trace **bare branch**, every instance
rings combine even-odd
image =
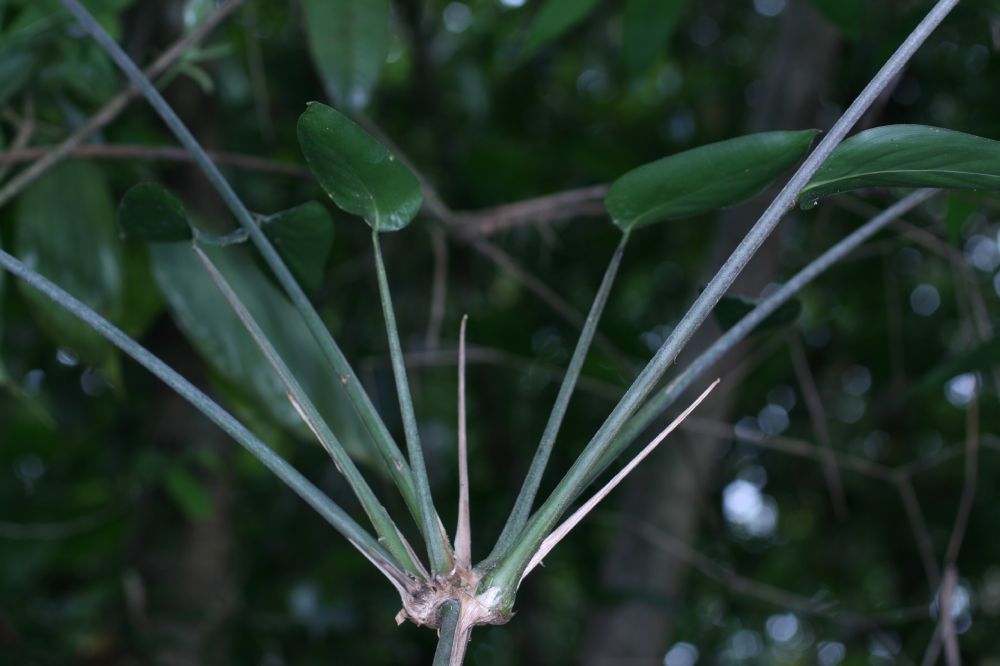
[[[843,486],[833,453],[834,452],[827,424],[827,416],[803,347],[800,334],[796,332],[792,337],[790,352],[795,373],[802,392],[814,433],[824,455],[823,470],[836,515],[841,520],[847,519],[848,511]]]

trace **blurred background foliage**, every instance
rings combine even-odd
[[[1000,506],[995,326],[1000,315],[1000,200],[972,193],[945,194],[868,244],[801,294],[800,303],[730,356],[722,370],[724,394],[526,581],[510,625],[476,630],[470,664],[921,664],[936,632],[938,578],[968,477],[965,441],[977,444],[977,479],[951,607],[967,663],[999,664]],[[186,51],[159,80],[162,90],[208,148],[229,153],[226,173],[251,209],[265,216],[323,197],[302,168],[294,124],[308,101],[318,99],[354,109],[396,144],[455,211],[473,210],[605,182],[662,155],[755,130],[828,127],[928,8],[927,1],[724,0],[679,1],[393,0],[388,31],[360,24],[346,36],[333,3],[245,0],[211,35]],[[431,632],[392,623],[399,598],[373,569],[295,497],[177,397],[54,307],[0,273],[0,664],[422,664],[434,647]],[[455,346],[461,314],[470,314],[469,418],[474,554],[484,556],[511,506],[576,339],[572,313],[585,312],[618,236],[610,222],[578,202],[545,218],[489,229],[474,215],[447,226],[429,216],[383,241],[435,491],[446,525],[455,524]],[[357,508],[329,459],[289,420],[285,403],[207,281],[198,283],[182,253],[121,238],[114,203],[136,182],[154,179],[171,187],[203,228],[223,233],[234,225],[195,167],[156,150],[174,143],[150,109],[135,101],[67,160],[0,208],[0,243],[108,316],[185,374],[214,393],[342,505]],[[645,229],[629,251],[550,466],[564,470],[762,206],[765,196],[741,208]],[[5,186],[31,158],[62,141],[124,87],[119,73],[53,0],[0,1],[0,118]],[[938,30],[863,124],[924,123],[1000,139],[1000,4],[968,0]],[[400,430],[366,227],[328,206],[336,233],[314,299],[394,431]],[[737,285],[741,297],[757,298],[892,200],[896,193],[874,190],[792,213]],[[140,64],[147,62],[219,9],[213,0],[91,0],[87,4]],[[269,276],[249,252],[229,250],[231,267],[285,340],[348,441],[355,427],[330,378],[316,371]],[[337,40],[389,53],[383,69],[337,68]],[[500,252],[563,301],[542,300],[513,272],[489,260]],[[369,474],[394,516],[406,511],[387,479],[370,465]],[[436,281],[446,287],[440,317],[431,308]],[[840,457],[837,465],[815,453],[826,441]],[[746,307],[732,300],[718,324]]]

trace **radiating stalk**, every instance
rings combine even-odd
[[[482,570],[487,570],[501,557],[508,552],[527,522],[549,459],[570,401],[605,307],[619,268],[629,236],[626,230],[613,254],[586,319],[538,446],[512,511],[491,554],[480,566]]]
[[[806,159],[701,293],[636,380],[629,388],[595,435],[556,488],[529,521],[514,547],[483,582],[485,588],[497,587],[502,591],[504,607],[512,606],[517,584],[523,571],[534,553],[590,479],[619,432],[647,397],[736,278],[787,212],[793,207],[800,193],[831,153],[891,81],[896,77],[923,42],[957,4],[959,0],[939,0],[843,114],[816,148]]]
[[[471,570],[471,531],[468,462],[468,452],[466,406],[466,331],[468,315],[464,315],[461,321],[459,343],[458,374],[458,461],[459,495],[457,523],[455,535],[455,550],[457,562],[466,570]]]
[[[248,310],[231,285],[197,243],[191,243],[196,255],[228,303],[284,385],[289,401],[320,443],[330,456],[358,499],[387,550],[415,576],[421,576],[421,569],[410,557],[411,551],[397,526],[370,487],[307,393],[253,316]]]
[[[320,317],[276,250],[256,223],[252,215],[199,143],[151,82],[78,0],[60,0],[103,49],[147,100],[180,142],[189,152],[250,238],[302,317],[325,357],[337,375],[362,422],[370,434],[394,482],[415,519],[421,524],[419,505],[411,472],[406,461],[347,360]]]
[[[373,229],[372,238],[378,285],[388,339],[391,361],[413,478],[420,510],[420,519],[433,574],[447,573],[451,568],[453,561],[447,541],[440,528],[440,522],[433,501],[412,400],[410,389],[385,267],[382,255],[378,231]]]
[[[464,646],[459,645],[461,637],[460,621],[461,615],[459,602],[452,601],[442,605],[441,612],[437,646],[433,660],[432,666],[454,666],[456,658],[458,664],[462,664],[462,655],[457,652],[459,650],[464,653]]]
[[[89,326],[161,380],[240,444],[317,512],[367,558],[372,561],[398,588],[405,576],[392,556],[374,538],[322,492],[251,432],[239,421],[173,369],[95,311],[43,276],[32,270],[10,254],[0,249],[0,265]]]
[[[772,314],[793,298],[818,277],[856,249],[878,232],[935,195],[939,190],[923,189],[912,193],[864,224],[810,263],[762,301],[713,343],[642,407],[621,431],[591,479],[595,478],[648,427],[708,370]]]

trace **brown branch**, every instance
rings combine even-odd
[[[606,215],[603,201],[608,189],[607,185],[601,184],[583,188],[565,191],[490,208],[472,211],[455,211],[453,214],[461,228],[461,234],[472,236],[486,236],[522,225],[531,224],[543,225],[579,217],[594,217]]]
[[[616,521],[635,533],[652,545],[693,567],[707,577],[719,583],[732,592],[748,596],[803,615],[825,618],[844,625],[877,630],[880,625],[892,622],[905,622],[927,619],[926,606],[899,609],[874,615],[868,615],[836,609],[836,601],[817,602],[814,598],[804,596],[739,575],[729,568],[705,556],[673,536],[648,523],[624,514],[613,514]]]
[[[131,85],[113,98],[60,144],[47,152],[27,168],[19,173],[0,190],[0,207],[2,207],[48,170],[67,157],[72,150],[79,146],[91,136],[114,120],[133,99],[138,96],[138,91]],[[183,36],[155,60],[144,72],[149,79],[154,79],[164,72],[183,55],[186,50],[209,34],[218,24],[241,4],[244,0],[227,0],[194,29]]]
[[[168,146],[152,146],[121,144],[107,145],[93,144],[75,146],[63,154],[62,158],[159,161],[193,162],[193,158],[184,148]],[[299,178],[311,178],[311,173],[307,168],[295,165],[279,163],[265,158],[239,153],[219,151],[208,151],[209,156],[218,164],[247,170]],[[0,154],[0,165],[11,164],[35,160],[41,160],[55,151],[60,150],[62,146],[44,146],[6,151]]]
[[[978,470],[978,457],[980,445],[979,428],[979,399],[973,399],[966,408],[966,430],[965,465],[963,486],[956,518],[945,555],[945,567],[954,566],[957,561],[965,535],[976,491]]]
[[[17,130],[14,138],[11,144],[10,150],[15,151],[20,150],[26,147],[30,141],[35,129],[34,102],[32,95],[27,95],[25,101],[23,114],[17,123]],[[0,163],[0,181],[5,179],[11,165]]]
[[[907,476],[896,476],[895,484],[909,521],[929,586],[931,591],[937,589],[940,581],[941,575],[937,561],[934,555],[934,548],[924,516],[911,481]]]
[[[824,454],[823,471],[836,515],[840,520],[846,520],[848,512],[844,490],[834,455],[834,451],[827,423],[827,415],[821,398],[802,343],[800,334],[796,332],[791,337],[790,353],[795,373],[802,393],[815,436]]]

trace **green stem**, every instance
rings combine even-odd
[[[412,476],[406,461],[343,353],[305,294],[273,246],[256,223],[252,215],[199,143],[154,86],[131,59],[77,0],[60,0],[106,52],[147,100],[183,146],[187,149],[248,235],[304,320],[320,347],[324,356],[337,374],[356,411],[372,438],[389,471],[390,475],[415,519],[419,522],[420,512]]]
[[[0,265],[92,328],[166,384],[240,444],[317,512],[367,558],[372,561],[396,584],[404,575],[389,553],[363,528],[322,492],[251,432],[239,421],[173,369],[95,311],[3,250],[0,250]]]
[[[372,232],[372,241],[375,258],[378,285],[385,322],[392,366],[408,452],[420,510],[420,519],[433,573],[442,575],[451,569],[453,561],[446,539],[442,532],[432,496],[411,395],[386,271],[380,245],[379,233],[376,226]]]
[[[514,544],[527,522],[549,459],[584,363],[587,356],[617,274],[629,236],[626,230],[613,254],[585,322],[537,449],[512,511],[492,552],[479,568],[485,571],[506,554]]]
[[[559,484],[529,521],[514,547],[482,584],[485,588],[498,588],[502,595],[502,610],[510,611],[521,575],[534,553],[590,479],[619,432],[652,391],[717,303],[788,211],[793,208],[800,193],[850,130],[905,66],[925,40],[957,4],[959,0],[939,0],[875,75],[786,184],[697,298],[654,356],[623,396]]]
[[[459,625],[461,614],[459,602],[451,601],[446,603],[441,607],[439,625],[439,633],[437,646],[433,660],[432,666],[454,666],[463,662],[464,645],[460,644],[463,639]]]
[[[388,551],[411,573],[418,577],[422,575],[420,567],[409,557],[411,550],[398,528],[315,405],[284,360],[219,269],[196,243],[191,243],[195,253],[234,312],[238,317],[284,385],[290,402],[330,456],[352,489]]]
[[[870,220],[837,243],[802,269],[760,303],[714,342],[640,409],[622,430],[589,480],[592,481],[647,428],[707,371],[773,313],[794,297],[818,277],[888,225],[937,194],[938,190],[922,189],[909,195]]]

